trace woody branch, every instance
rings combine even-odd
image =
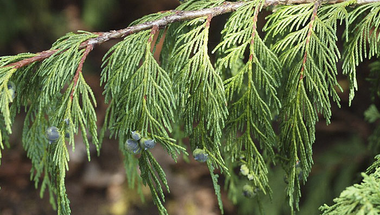
[[[118,30],[114,30],[107,32],[96,32],[99,36],[95,38],[92,38],[82,43],[78,48],[83,49],[92,46],[98,45],[113,39],[118,39],[123,38],[129,35],[145,30],[151,29],[155,26],[158,26],[160,28],[164,28],[170,24],[175,22],[179,22],[193,19],[201,17],[213,17],[235,11],[241,7],[247,4],[247,2],[224,2],[222,5],[211,8],[204,9],[191,11],[186,11],[170,10],[171,14],[156,20],[143,23],[132,26],[122,29]],[[38,53],[33,57],[24,59],[20,61],[9,64],[7,67],[21,68],[34,62],[41,61],[51,56],[59,50],[48,50]],[[275,6],[276,5],[285,5],[300,4],[315,3],[316,0],[267,0],[263,3],[263,7]],[[322,3],[327,4],[334,4],[344,2],[349,0],[322,0]],[[376,2],[380,2],[380,0],[357,0],[356,5],[364,4]]]

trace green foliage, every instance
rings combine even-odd
[[[205,148],[211,159],[220,167],[224,168],[224,162],[221,156],[219,148],[221,144],[222,129],[224,126],[224,120],[227,114],[226,103],[224,93],[224,88],[221,77],[213,67],[208,56],[208,49],[207,47],[209,24],[204,18],[199,18],[183,24],[179,29],[189,26],[196,25],[192,30],[180,36],[175,44],[174,49],[179,51],[173,53],[172,58],[172,63],[175,67],[171,71],[173,72],[175,93],[178,98],[179,113],[180,117],[184,119],[185,130],[190,139],[191,149],[200,148]],[[195,129],[192,125],[196,122]],[[194,56],[190,56],[192,51]]]
[[[114,135],[125,141],[130,135],[132,131],[139,130],[142,136],[151,136],[154,140],[162,145],[175,160],[179,152],[186,152],[184,148],[176,144],[174,139],[170,138],[168,132],[172,130],[171,126],[174,116],[175,103],[171,85],[171,81],[165,70],[161,68],[154,58],[151,49],[154,34],[149,31],[142,31],[124,39],[113,47],[108,53],[105,58],[105,66],[102,73],[102,81],[105,85],[106,100],[111,100],[107,113],[105,128],[109,128]],[[169,191],[164,172],[149,151],[143,151],[138,162],[141,170],[142,182],[150,187],[154,202],[158,207],[161,214],[167,214],[166,210],[161,202],[164,201],[164,194],[159,181],[163,183]],[[134,184],[137,166],[129,163],[136,164],[130,154],[125,157],[125,164],[128,174],[128,180]],[[124,147],[124,142],[119,141],[121,150],[125,151]],[[155,175],[157,171],[159,180]]]
[[[320,2],[274,7],[263,30],[258,29],[260,14],[265,4],[261,1],[247,1],[227,18],[220,41],[211,52],[209,44],[212,15],[180,18],[167,26],[156,26],[128,34],[108,51],[103,59],[101,81],[108,106],[103,127],[98,138],[95,97],[82,72],[82,66],[96,39],[105,35],[86,32],[70,33],[56,41],[50,50],[36,54],[24,54],[0,57],[0,151],[7,145],[15,115],[23,108],[26,113],[23,131],[23,145],[32,163],[31,178],[41,190],[41,198],[47,189],[53,207],[58,208],[58,214],[71,214],[65,186],[65,176],[68,169],[69,153],[68,144],[75,150],[74,136],[80,132],[90,161],[90,143],[88,135],[99,153],[99,145],[109,129],[111,137],[118,138],[129,186],[138,189],[141,195],[142,185],[148,186],[160,214],[167,214],[164,204],[166,192],[170,192],[165,172],[149,149],[144,149],[135,154],[125,147],[126,139],[132,139],[132,131],[138,131],[142,137],[150,137],[176,161],[180,153],[187,156],[186,145],[178,138],[189,137],[190,152],[198,149],[207,155],[207,163],[220,209],[223,213],[222,199],[218,177],[223,174],[228,195],[235,204],[242,202],[242,187],[246,184],[253,199],[259,203],[258,211],[265,211],[262,195],[272,196],[272,185],[269,176],[273,165],[278,164],[284,169],[287,178],[286,193],[292,214],[299,209],[302,183],[306,183],[313,164],[312,146],[315,140],[315,128],[320,115],[330,124],[332,101],[340,105],[337,62],[343,58],[343,71],[350,79],[350,102],[357,88],[355,67],[365,58],[378,56],[380,3],[368,4],[351,9],[346,9],[355,1],[349,1],[323,6]],[[375,184],[379,178],[378,161],[368,170],[374,173],[363,175],[364,183],[346,189],[336,201],[335,206],[322,206],[325,214],[375,213],[378,208],[376,201],[378,194]],[[176,10],[193,11],[227,5],[223,0],[209,1],[189,0],[180,5]],[[166,11],[145,16],[131,24],[131,28],[175,15],[182,15],[177,11]],[[338,47],[338,26],[345,23],[345,48],[342,57]],[[59,139],[50,142],[45,136],[46,129],[52,126],[58,127]],[[374,105],[365,114],[368,121],[375,122],[380,116]],[[378,76],[372,74],[373,91],[379,95]],[[153,57],[160,41],[164,42],[159,61]],[[7,85],[15,83],[16,94]],[[325,181],[331,180],[330,175],[324,175]],[[373,64],[373,71],[378,71],[378,65]],[[20,66],[21,60],[31,61]],[[241,175],[235,171],[242,167]]]
[[[298,209],[298,202],[300,195],[300,180],[298,179],[295,164],[299,160],[303,171],[302,180],[306,181],[308,175],[311,169],[313,163],[312,158],[312,145],[315,140],[315,125],[318,120],[318,113],[322,113],[328,123],[331,116],[331,111],[330,96],[334,101],[338,102],[339,98],[335,88],[339,87],[336,79],[337,71],[336,64],[340,56],[337,44],[336,27],[339,20],[345,19],[347,13],[344,8],[350,4],[350,2],[344,2],[338,4],[322,7],[318,11],[319,3],[294,6],[285,6],[280,8],[270,16],[266,26],[268,33],[267,37],[279,35],[284,35],[282,39],[275,43],[273,47],[274,52],[279,54],[280,61],[286,67],[282,70],[288,74],[284,89],[282,102],[284,107],[281,111],[280,116],[282,120],[279,146],[281,157],[287,158],[284,162],[286,165],[285,169],[289,175],[289,184],[287,190],[290,200],[290,206]]]
[[[174,91],[177,99],[178,111],[178,118],[184,120],[185,134],[190,137],[190,145],[192,151],[198,148],[205,150],[209,157],[208,164],[221,209],[221,204],[220,190],[217,181],[218,176],[213,173],[214,166],[219,168],[223,171],[227,170],[221,154],[221,143],[222,131],[227,113],[226,102],[223,83],[219,72],[215,70],[209,57],[208,48],[209,27],[211,20],[202,17],[184,23],[174,28],[169,28],[168,36],[165,41],[173,38],[169,36],[181,34],[174,43],[169,43],[165,50],[169,52],[163,56],[167,55],[169,60],[163,63],[164,67],[167,66],[167,70],[170,71],[174,81]],[[197,2],[191,5],[191,1],[180,6],[181,9],[191,10],[200,9],[209,6],[214,6],[219,4],[223,1]]]
[[[260,37],[256,27],[258,14],[261,9],[260,6],[255,7],[256,3],[254,2],[246,5],[233,13],[229,19],[223,32],[222,42],[215,49],[225,55],[218,60],[218,69],[228,68],[231,72],[232,77],[225,80],[226,96],[231,102],[229,105],[229,113],[228,121],[226,126],[228,131],[225,152],[231,155],[232,162],[239,160],[241,155],[245,156],[244,160],[253,176],[252,184],[258,187],[265,193],[270,192],[267,175],[268,171],[266,162],[273,160],[274,156],[273,146],[276,144],[276,135],[271,125],[272,114],[278,114],[281,105],[277,95],[276,87],[279,85],[280,73],[280,63],[275,55],[264,43]],[[261,147],[264,152],[265,156],[262,155],[257,146],[254,139],[261,143]],[[246,50],[249,50],[249,58],[247,62],[243,62]],[[237,61],[240,66],[235,66]],[[238,137],[238,131],[242,133]]]
[[[1,118],[1,122],[0,143],[0,150],[4,149],[3,136],[5,137],[6,143],[8,146],[7,139],[7,134],[13,133],[12,132],[11,128],[12,120],[9,106],[13,99],[10,90],[8,89],[8,85],[10,78],[15,71],[16,73],[16,69],[4,69],[0,71],[2,83],[0,87],[0,92],[1,97],[0,102],[0,110],[2,114]],[[0,159],[1,157],[1,150],[0,152]]]
[[[380,209],[379,198],[380,189],[378,185],[380,182],[380,169],[376,168],[375,172],[369,175],[362,173],[363,178],[363,182],[359,184],[356,184],[347,188],[342,192],[338,198],[334,199],[335,204],[331,206],[325,204],[320,208],[323,212],[324,215],[332,215],[337,214],[341,215],[358,214],[374,215],[380,213]]]
[[[357,32],[353,37],[345,38],[348,40],[347,49],[345,49],[343,65],[343,72],[348,75],[352,82],[351,86],[350,99],[353,99],[353,91],[357,89],[357,84],[355,80],[355,67],[365,58],[370,58],[374,56],[378,56],[378,46],[379,48],[378,35],[379,24],[378,20],[380,5],[379,3],[375,3],[361,6],[353,10],[348,16],[348,22],[353,22],[353,20],[361,20],[356,26],[350,29],[350,33]],[[362,183],[351,186],[345,189],[338,198],[334,199],[335,204],[331,206],[325,205],[320,207],[324,214],[379,214],[380,210],[379,199],[379,188],[380,168],[379,155],[376,155],[376,161],[367,169],[367,173],[362,173],[363,179]],[[379,96],[378,79],[379,64],[376,62],[371,65],[371,75],[369,80],[372,86],[372,100]],[[378,109],[372,104],[364,114],[365,118],[368,122],[372,123],[378,120],[380,116]],[[369,139],[370,146],[374,151],[378,151],[379,144],[379,139],[380,131],[378,125]]]
[[[153,156],[149,151],[144,151],[141,156],[139,160],[139,164],[141,171],[141,175],[142,181],[144,185],[148,185],[151,191],[153,199],[154,204],[158,207],[160,214],[167,214],[167,211],[161,201],[165,201],[165,198],[161,184],[162,182],[169,193],[169,187],[167,183],[166,176],[163,170]]]
[[[65,133],[68,132],[70,136],[68,140],[74,151],[74,133],[77,133],[80,126],[84,142],[87,147],[88,156],[90,160],[89,145],[87,129],[91,135],[93,144],[98,145],[97,135],[96,116],[94,108],[95,99],[91,89],[86,83],[81,73],[76,74],[76,70],[84,51],[79,49],[79,44],[97,35],[84,32],[80,34],[68,34],[53,44],[51,50],[60,50],[41,63],[36,62],[18,70],[3,66],[1,70],[6,72],[2,78],[2,86],[6,86],[11,77],[15,81],[17,88],[17,97],[10,107],[14,107],[14,113],[24,105],[27,116],[24,123],[23,136],[23,145],[32,163],[31,177],[35,182],[36,188],[39,184],[42,176],[41,186],[41,197],[47,187],[49,189],[50,201],[55,206],[54,194],[57,196],[58,214],[70,214],[70,209],[65,187],[65,176],[68,169],[69,154],[65,140]],[[10,134],[11,119],[8,106],[12,98],[9,93],[8,88],[4,87],[1,106],[6,129]],[[57,141],[49,143],[45,136],[45,130],[52,125],[58,127],[60,136]],[[37,56],[30,54],[23,54],[15,57],[4,57],[1,60],[5,65],[29,57]],[[72,81],[77,75],[77,81]],[[68,124],[63,119],[67,119]]]
[[[342,138],[341,136],[339,141],[328,141],[329,149],[321,153],[314,154],[314,167],[312,173],[307,182],[302,188],[303,195],[301,200],[300,209],[296,214],[301,215],[318,214],[322,213],[317,209],[324,203],[332,204],[334,197],[339,195],[346,187],[351,185],[360,175],[356,173],[360,170],[362,162],[352,162],[352,160],[358,161],[367,155],[368,152],[366,143],[359,137],[355,136],[350,136]],[[274,194],[270,196],[262,194],[264,192],[258,192],[257,197],[250,199],[243,196],[242,191],[244,185],[249,184],[249,180],[240,174],[234,174],[239,167],[228,165],[229,169],[234,170],[230,172],[231,175],[229,183],[225,182],[225,189],[228,190],[229,197],[238,207],[238,215],[263,214],[278,215],[285,214],[289,214],[289,208],[284,190],[288,185],[285,181],[286,172],[282,169],[280,165],[271,168],[268,174],[269,184]],[[324,144],[325,140],[317,139],[316,143]]]
[[[224,213],[223,205],[222,200],[220,188],[220,185],[218,183],[218,179],[219,175],[214,173],[214,168],[212,163],[208,161],[207,164],[207,165],[209,169],[213,184],[219,207],[222,214]]]
[[[378,36],[378,32],[380,24],[380,14],[379,12],[380,8],[380,4],[378,1],[377,3],[367,4],[358,7],[354,10],[348,14],[348,23],[353,23],[357,20],[361,20],[356,25],[351,25],[346,35],[346,40],[348,40],[345,49],[342,68],[343,68],[343,74],[347,74],[351,82],[350,89],[350,100],[352,100],[354,96],[354,90],[357,90],[358,87],[356,81],[356,66],[366,58],[370,58],[374,56],[378,55],[378,49],[379,45]]]

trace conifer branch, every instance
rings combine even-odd
[[[184,123],[184,135],[189,136],[191,150],[202,149],[206,152],[208,165],[220,208],[223,212],[218,176],[213,170],[218,167],[226,176],[230,187],[236,186],[229,177],[241,177],[262,194],[271,194],[268,175],[270,164],[276,162],[276,156],[285,158],[280,162],[286,172],[288,201],[292,211],[298,210],[301,193],[300,185],[306,181],[312,165],[312,145],[315,140],[315,128],[320,112],[329,124],[331,114],[331,98],[338,103],[337,62],[341,57],[337,44],[337,22],[345,20],[348,49],[343,60],[343,74],[349,74],[351,80],[355,81],[355,66],[367,57],[378,55],[378,38],[376,33],[379,28],[380,0],[249,0],[242,2],[226,2],[222,0],[197,1],[191,0],[174,10],[160,12],[146,16],[134,22],[127,28],[105,32],[88,32],[70,33],[57,40],[50,49],[34,54],[28,54],[0,57],[0,109],[5,121],[0,121],[0,149],[3,149],[2,136],[7,131],[11,134],[11,127],[16,108],[24,106],[28,108],[23,132],[24,146],[33,164],[32,178],[37,185],[42,177],[41,194],[47,187],[53,196],[57,196],[58,214],[65,214],[70,209],[64,182],[68,165],[69,156],[66,141],[74,147],[74,135],[81,129],[89,160],[89,143],[87,132],[91,134],[93,143],[98,149],[96,103],[94,93],[83,77],[82,71],[85,60],[94,47],[110,40],[117,39],[122,40],[110,48],[102,61],[101,83],[104,87],[105,103],[109,102],[101,137],[106,129],[110,130],[112,136],[119,138],[119,147],[123,154],[128,180],[133,187],[135,180],[150,187],[154,203],[158,206],[160,214],[166,214],[164,188],[169,189],[164,170],[148,149],[143,147],[141,140],[133,141],[139,150],[129,151],[128,143],[132,131],[138,131],[142,136],[160,144],[175,161],[180,153],[186,154],[186,149],[172,138],[176,124]],[[213,52],[219,51],[214,65],[209,53],[209,31],[213,17],[231,12],[222,33],[222,39]],[[257,28],[258,15],[264,7],[295,4],[297,5],[275,7],[264,28],[267,40],[261,38]],[[58,141],[53,143],[45,138],[45,128],[54,124],[60,132]],[[153,55],[158,43],[164,37],[164,47],[161,51],[161,63]],[[19,89],[19,95],[13,101],[11,81],[15,81]],[[280,123],[279,135],[272,126],[273,118],[277,118]],[[241,173],[237,174],[226,167],[241,165]],[[352,4],[375,3],[364,5],[352,10],[345,9]],[[350,27],[354,33],[354,38],[348,38]],[[362,20],[355,28],[355,20]],[[227,141],[223,140],[225,130]],[[139,159],[134,155],[140,153]],[[357,88],[353,83],[352,90]]]
[[[123,29],[115,31],[105,32],[101,32],[99,37],[89,40],[87,44],[100,44],[112,39],[116,39],[123,38],[131,34],[145,30],[153,28],[153,26],[157,26],[161,28],[165,27],[172,23],[181,21],[190,20],[201,17],[208,16],[212,16],[212,17],[232,12],[236,10],[242,6],[246,4],[246,2],[225,2],[223,5],[212,8],[190,11],[183,11],[171,10],[174,14],[164,17],[160,19],[139,24]]]

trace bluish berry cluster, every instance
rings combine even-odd
[[[54,126],[50,126],[52,127],[48,127],[45,133],[45,135],[51,145],[52,142],[54,142],[59,139],[60,136],[58,128]]]
[[[148,138],[144,137],[141,137],[141,134],[139,133],[140,132],[134,131],[131,133],[132,139],[128,139],[125,144],[125,146],[126,150],[136,154],[140,153],[142,149],[147,150],[155,147],[156,143],[153,139]]]
[[[193,151],[193,156],[196,161],[201,162],[206,162],[208,159],[208,154],[204,151],[206,150],[200,149],[198,149],[198,148]]]

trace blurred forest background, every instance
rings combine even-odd
[[[81,30],[97,32],[125,28],[134,20],[150,13],[173,9],[180,4],[177,0],[63,0],[58,1],[40,0],[0,0],[0,56],[29,52],[38,52],[49,49],[54,41],[68,32],[75,32]],[[347,77],[341,76],[339,82],[345,91],[341,95],[341,109],[334,104],[332,122],[328,127],[322,118],[317,125],[316,141],[313,148],[315,164],[306,185],[302,185],[301,211],[297,214],[318,214],[318,207],[324,203],[331,204],[333,199],[346,187],[361,180],[361,173],[372,163],[378,147],[370,147],[368,139],[376,125],[365,122],[364,111],[373,103],[378,104],[378,99],[374,101],[370,95],[369,72],[369,60],[361,64],[357,74],[359,89],[351,106],[348,105]],[[93,152],[91,163],[87,161],[85,146],[78,137],[75,152],[71,152],[70,167],[67,178],[67,188],[73,215],[112,215],[159,214],[150,199],[149,188],[143,190],[146,199],[143,203],[136,192],[128,189],[125,178],[125,173],[117,141],[105,139],[99,157]],[[0,215],[51,215],[56,214],[49,203],[47,193],[41,200],[39,191],[30,180],[31,164],[22,147],[21,137],[24,116],[22,112],[17,117],[13,126],[13,133],[11,137],[11,147],[4,150],[0,168]],[[152,152],[166,172],[171,192],[167,197],[166,204],[169,214],[184,215],[216,215],[220,213],[206,164],[195,162],[191,156],[188,163],[181,159],[176,163],[158,146]],[[98,104],[97,111],[100,128],[105,112],[106,106],[103,101],[102,90],[99,81],[102,57],[116,41],[111,41],[96,47],[90,54],[84,67],[85,77],[97,96]],[[262,208],[270,215],[290,214],[285,192],[284,172],[279,166],[273,166],[269,175],[273,191],[273,198],[271,202],[268,197],[260,196]],[[222,192],[226,214],[258,214],[257,199],[246,199],[242,196],[238,196],[239,205],[234,205],[228,200],[226,192]],[[228,15],[212,19],[210,45],[214,48],[220,38],[220,32]],[[264,16],[270,12],[264,11],[259,19],[264,22]]]

